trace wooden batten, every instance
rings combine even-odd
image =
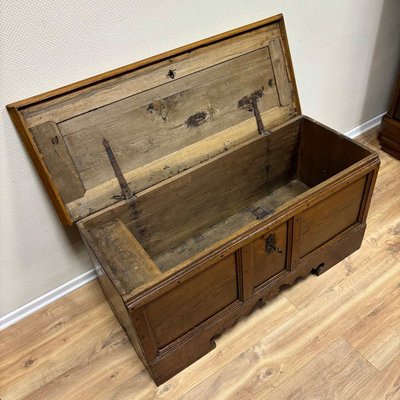
[[[121,189],[103,145],[103,137],[108,140],[130,190],[136,194],[148,188],[246,142],[259,135],[251,104],[256,100],[266,129],[270,130],[300,114],[300,108],[282,15],[277,16],[212,37],[60,89],[9,105],[8,110],[27,147],[63,223],[70,224],[111,205],[121,200]]]

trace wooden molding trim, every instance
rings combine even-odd
[[[113,78],[149,65],[178,55],[219,41],[231,37],[241,34],[274,22],[279,21],[281,27],[284,26],[282,13],[266,19],[265,19],[216,35],[177,48],[127,65],[77,82],[65,86],[48,92],[15,102],[7,106],[7,108],[22,108],[69,93],[93,84]],[[286,32],[284,30],[285,43],[285,51],[288,51]]]
[[[53,182],[50,174],[43,160],[39,155],[40,153],[18,108],[13,105],[8,105],[7,109],[14,124],[17,129],[28,152],[34,164],[57,213],[58,217],[65,226],[72,225],[73,221],[58,191]]]

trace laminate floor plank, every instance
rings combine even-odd
[[[355,395],[351,397],[351,400],[400,400],[400,357],[398,357],[394,360],[373,378],[359,391]]]
[[[374,310],[365,318],[344,335],[345,339],[365,357],[373,366],[379,370],[383,369],[393,360],[400,355],[400,295],[396,295]]]
[[[143,368],[137,360],[137,356],[107,303],[97,282],[93,282],[53,303],[40,312],[34,314],[17,324],[1,332],[0,341],[1,345],[0,352],[1,356],[0,371],[0,400],[16,400],[24,398],[55,398],[53,392],[49,391],[48,387],[62,388],[63,378],[68,378],[67,386],[77,387],[82,382],[87,386],[91,381],[88,376],[82,375],[87,365],[95,364],[98,357],[107,353],[110,359],[115,358],[114,348],[124,347],[124,358],[137,361],[134,369],[130,368],[131,375]],[[112,365],[108,365],[102,372],[112,371]],[[78,369],[78,375],[72,372]],[[28,341],[30,335],[33,341]],[[97,370],[93,369],[92,374]]]
[[[57,301],[42,309],[4,330],[0,331],[0,353],[4,359],[13,354],[18,346],[19,348],[18,356],[21,356],[24,351],[28,353],[32,351],[35,347],[51,339],[60,334],[65,325],[81,319],[95,306],[103,301],[104,296],[100,288],[97,284],[88,284],[85,290],[80,290],[78,296],[74,295],[78,292],[63,297],[61,301]],[[0,367],[4,366],[3,362]]]
[[[298,371],[288,380],[281,385],[270,394],[274,400],[301,400],[308,399],[331,400],[349,398],[373,378],[377,375],[377,370],[345,341],[344,339],[340,338]]]
[[[135,356],[128,351],[130,346],[128,339],[122,331],[119,331],[109,339],[109,343],[102,349],[97,356],[75,366],[39,388],[39,389],[29,394],[28,398],[31,400],[54,399],[60,398],[81,400],[113,398],[108,394],[116,387],[117,387],[127,379],[134,381],[135,375],[140,374],[144,369]]]

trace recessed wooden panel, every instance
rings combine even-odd
[[[176,287],[145,306],[144,308],[147,319],[157,344],[161,348],[176,339],[213,315],[238,299],[237,275],[235,253],[220,261],[188,280],[180,284]]]
[[[123,71],[113,71],[91,79],[91,85],[81,85],[73,90],[56,97],[34,104],[22,109],[22,113],[28,127],[34,126],[44,121],[50,120],[58,123],[75,117],[82,114],[137,94],[168,83],[175,79],[180,79],[213,66],[267,46],[270,40],[281,36],[280,28],[277,22],[262,26],[257,29],[244,30],[238,35],[239,31],[222,35],[202,41],[201,45],[198,43],[180,48],[126,67],[122,67]]]
[[[86,189],[90,189],[115,177],[102,143],[103,136],[109,140],[123,172],[127,172],[169,154],[252,117],[252,113],[238,105],[241,99],[256,92],[262,112],[279,105],[279,101],[268,49],[263,48],[180,79],[171,79],[169,83],[142,93],[92,111],[60,123],[59,127]]]
[[[300,257],[305,255],[357,222],[366,181],[366,175],[350,185],[319,203],[315,206],[305,211],[303,214],[301,230]]]
[[[266,281],[284,269],[286,264],[287,232],[287,223],[281,225],[272,231],[264,235],[253,242],[253,264],[254,276],[253,281],[255,287]],[[271,241],[269,245],[266,242]],[[272,244],[275,248],[275,249],[270,245]]]

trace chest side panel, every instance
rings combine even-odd
[[[367,178],[365,176],[358,180],[304,212],[302,216],[300,250],[300,257],[304,256],[357,222],[359,215],[364,191]]]

